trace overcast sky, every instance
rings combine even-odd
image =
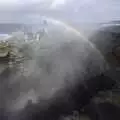
[[[81,21],[94,22],[100,21],[115,20],[119,20],[120,18],[120,7],[119,9],[120,4],[120,0],[0,0],[0,15],[1,15],[0,19],[1,23],[3,21],[15,21],[19,20],[24,21],[28,21],[29,18],[39,19],[38,15],[39,16],[42,15],[46,16],[53,17],[60,19],[65,19],[77,22]]]

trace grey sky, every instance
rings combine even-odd
[[[100,22],[112,20],[119,20],[120,18],[120,10],[119,5],[120,7],[120,1],[118,0],[3,0],[5,1],[0,0],[0,13],[1,17],[0,18],[0,22],[17,21],[26,21],[30,20],[37,21],[37,18],[39,21],[39,16],[42,15],[55,18],[58,19],[66,20],[70,20],[74,22]]]

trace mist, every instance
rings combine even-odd
[[[81,83],[85,80],[85,76],[89,77],[98,74],[109,68],[108,67],[103,57],[97,49],[87,39],[86,34],[90,32],[94,25],[108,21],[115,20],[119,20],[120,17],[119,14],[120,11],[118,7],[120,3],[117,1],[107,1],[109,0],[101,1],[89,0],[84,2],[69,0],[71,1],[65,1],[61,3],[57,2],[54,3],[48,2],[33,2],[24,1],[24,4],[17,2],[10,4],[4,4],[4,7],[1,7],[0,11],[1,15],[0,19],[0,23],[9,23],[36,24],[39,26],[40,21],[43,16],[56,20],[52,23],[48,24],[47,31],[44,37],[39,41],[34,40],[25,42],[23,37],[18,36],[14,35],[10,38],[6,40],[11,41],[17,41],[16,45],[17,45],[20,50],[22,50],[22,54],[26,59],[21,65],[16,67],[20,69],[14,68],[10,69],[10,74],[5,74],[9,72],[4,70],[5,75],[1,73],[1,80],[2,78],[1,87],[1,92],[2,98],[0,102],[2,103],[0,107],[4,108],[8,111],[12,112],[23,109],[27,104],[28,100],[32,100],[33,104],[43,100],[48,100],[55,96],[57,92],[63,90],[62,94],[67,85],[70,88],[76,88],[77,83],[82,82]],[[79,32],[80,34],[73,30],[58,23],[58,21],[69,24]],[[80,81],[75,76],[79,76]],[[80,33],[85,32],[83,36]],[[44,7],[39,7],[44,5]],[[2,6],[2,2],[0,5]]]
[[[18,47],[18,54],[23,55],[26,59],[16,66],[9,70],[1,72],[1,77],[2,83],[1,92],[2,98],[0,102],[1,102],[2,107],[7,109],[7,111],[11,111],[14,112],[14,111],[23,109],[27,104],[27,103],[30,99],[34,103],[38,103],[36,102],[48,99],[47,100],[54,98],[53,96],[56,96],[56,93],[62,90],[63,92],[67,85],[68,86],[72,88],[74,88],[80,81],[79,82],[76,78],[78,75],[80,80],[80,77],[83,83],[84,79],[85,76],[89,77],[100,73],[106,69],[108,67],[103,57],[99,52],[86,38],[75,31],[71,29],[67,26],[64,26],[64,24],[58,22],[48,21],[49,25],[48,30],[46,34],[42,37],[40,41],[34,40],[25,42],[23,37],[22,34],[18,34],[19,32],[6,39],[7,41],[11,42],[15,42]],[[21,52],[19,53],[19,48]],[[89,69],[87,72],[87,68]],[[98,57],[93,57],[96,56]]]

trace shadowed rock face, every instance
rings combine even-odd
[[[89,116],[90,120],[108,120],[106,119],[113,120],[119,120],[120,118],[120,113],[119,115],[120,111],[120,106],[116,105],[117,104],[111,103],[106,101],[106,102],[97,103],[97,104],[93,102],[89,102],[91,103],[85,107],[85,113]]]
[[[107,103],[102,103],[98,105],[99,110],[98,110],[100,114],[101,112],[100,116],[100,120],[107,120],[105,119],[114,120],[119,120],[120,118],[120,113],[119,115],[120,111],[120,106],[110,103],[109,103],[105,102]]]
[[[90,40],[94,45],[95,43],[96,48],[98,48],[103,55],[104,57],[108,62],[111,67],[112,67],[111,72],[111,76],[115,76],[114,77],[119,83],[120,75],[120,49],[119,50],[120,42],[120,21],[115,21],[111,22],[107,24],[103,25],[103,27],[102,27],[96,31],[90,39]],[[117,92],[118,96],[120,92]]]
[[[96,31],[95,32],[90,39],[90,41],[96,45],[96,46],[101,52],[104,56],[106,60],[110,63],[111,66],[118,67],[120,65],[120,61],[119,63],[120,59],[119,57],[118,50],[115,48],[119,47],[120,43],[119,41],[120,37],[120,25],[118,21],[114,22],[111,22],[107,24],[103,25],[103,27],[102,27]]]
[[[24,120],[55,120],[59,119],[63,115],[67,115],[71,114],[75,110],[80,110],[84,105],[88,104],[91,98],[96,95],[98,91],[109,89],[113,89],[112,88],[116,82],[104,74],[106,70],[110,70],[106,62],[103,57],[97,49],[93,47],[91,43],[85,40],[82,37],[75,35],[71,31],[69,35],[69,31],[65,31],[68,35],[62,33],[64,31],[60,31],[57,33],[61,32],[61,37],[60,39],[57,35],[55,40],[51,41],[51,44],[44,43],[46,49],[42,50],[35,51],[34,57],[29,60],[24,62],[24,68],[25,70],[23,74],[18,74],[15,69],[7,69],[1,73],[0,77],[1,81],[0,88],[0,95],[2,96],[0,100],[1,116],[1,120],[13,120],[11,119],[19,120],[17,119]],[[58,40],[58,45],[53,43],[56,40]],[[44,40],[49,39],[49,34]],[[28,106],[27,104],[28,100],[30,100]],[[71,38],[71,40],[65,40]],[[30,49],[36,49],[34,47]],[[36,100],[36,103],[32,103]],[[54,39],[54,34],[53,37]]]
[[[93,34],[93,35],[90,39],[90,40],[103,55],[105,59],[109,62],[109,64],[111,67],[112,68],[109,74],[110,74],[110,76],[118,81],[119,84],[120,73],[119,75],[119,69],[120,61],[119,56],[119,51],[117,51],[117,53],[118,55],[115,55],[114,51],[116,47],[119,47],[120,43],[119,41],[120,37],[120,26],[119,22],[115,23],[109,23],[109,25],[104,26]],[[119,110],[120,112],[119,101],[120,92],[119,90],[120,86],[118,83],[118,88],[112,91],[107,91],[109,92],[103,91],[102,94],[98,94],[97,96],[99,99],[97,104],[93,102],[86,110],[89,113],[87,113],[91,118],[93,120],[105,120],[107,119],[112,120],[116,120],[120,119]],[[116,24],[118,25],[115,25]]]

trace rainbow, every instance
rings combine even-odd
[[[46,19],[48,23],[52,23],[56,25],[59,25],[70,31],[74,33],[84,40],[85,41],[89,42],[89,44],[99,52],[100,52],[89,40],[84,36],[86,35],[84,35],[79,31],[74,28],[70,25],[62,21],[52,18],[46,17],[44,15],[45,21]]]

